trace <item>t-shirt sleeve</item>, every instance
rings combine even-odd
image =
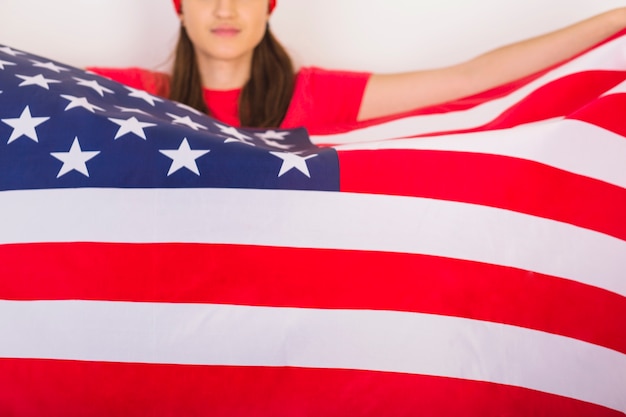
[[[105,77],[133,88],[144,90],[149,93],[165,97],[169,96],[169,76],[163,73],[151,71],[140,68],[133,67],[129,68],[113,68],[89,67],[88,70]]]
[[[302,68],[297,76],[295,90],[289,110],[283,123],[283,127],[297,127],[302,126],[307,127],[310,131],[314,131],[318,128],[340,125],[351,124],[356,122],[365,89],[371,73],[346,71],[328,70],[315,67]]]

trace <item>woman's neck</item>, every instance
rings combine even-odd
[[[199,60],[198,63],[203,87],[212,90],[231,90],[243,88],[250,76],[250,72],[252,57],[236,60]]]

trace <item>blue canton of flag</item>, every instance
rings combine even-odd
[[[312,144],[305,129],[279,130],[242,129],[223,124],[184,105],[131,88],[89,72],[52,61],[5,46],[0,46],[0,166],[3,173],[0,177],[0,190],[25,189],[91,187],[147,188],[152,187],[205,187],[320,190],[334,191],[339,189],[339,170],[336,152],[329,148],[319,148]]]

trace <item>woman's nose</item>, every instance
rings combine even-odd
[[[215,15],[222,18],[232,17],[232,16],[236,15],[236,0],[215,0]]]

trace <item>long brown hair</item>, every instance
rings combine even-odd
[[[250,78],[243,88],[239,101],[239,118],[242,126],[253,127],[278,127],[284,118],[293,94],[295,79],[293,64],[287,52],[271,33],[268,25],[264,37],[254,50]],[[208,115],[208,109],[204,101],[202,82],[196,59],[194,48],[185,28],[181,26],[179,38],[175,51],[175,57],[172,76],[170,83],[170,98],[188,105]]]

